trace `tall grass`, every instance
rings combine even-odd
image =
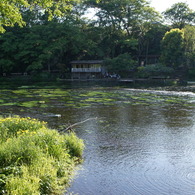
[[[46,122],[41,122],[35,119],[14,117],[16,118],[8,118],[0,119],[0,133],[1,137],[0,146],[0,194],[20,195],[57,194],[61,194],[70,181],[75,165],[81,159],[84,146],[83,141],[80,139],[73,133],[62,135],[55,130],[48,129]]]

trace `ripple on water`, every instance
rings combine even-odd
[[[85,140],[86,146],[84,163],[70,190],[81,195],[119,195],[123,194],[128,195],[167,195],[171,194],[178,195],[190,195],[195,194],[195,139],[194,116],[195,110],[193,105],[187,103],[193,103],[195,98],[195,94],[190,92],[157,91],[149,90],[121,90],[111,90],[102,92],[94,95],[94,90],[85,96],[80,97],[78,90],[70,91],[70,99],[65,91],[57,90],[50,98],[50,93],[36,92],[42,94],[42,96],[34,96],[36,100],[49,105],[47,108],[29,109],[22,115],[32,115],[34,117],[47,119],[51,125],[51,123],[59,124],[69,122],[73,124],[91,117],[98,117],[106,121],[106,123],[98,123],[94,120],[89,123],[84,123],[80,129],[77,129],[77,134]],[[60,114],[61,117],[48,117],[42,113],[51,113]],[[19,108],[15,105],[13,113],[20,113]],[[91,107],[82,104],[84,100],[92,105]],[[2,103],[9,103],[10,97],[7,101],[6,96]],[[33,98],[25,96],[25,102]],[[104,101],[114,104],[105,106]],[[22,102],[24,97],[17,95]],[[141,104],[131,106],[132,102]],[[151,106],[147,106],[141,105],[145,102]],[[78,104],[81,109],[74,107]],[[84,96],[88,90],[83,91]],[[177,96],[182,96],[182,98],[177,98]],[[14,107],[10,107],[11,112]],[[65,99],[61,97],[67,96]],[[88,96],[92,97],[89,100]]]
[[[190,195],[195,194],[195,166],[192,166],[194,159],[193,155],[194,149],[192,145],[186,145],[183,148],[183,143],[181,143],[181,150],[186,152],[182,155],[176,150],[172,153],[167,153],[160,145],[156,152],[152,152],[151,148],[147,149],[137,142],[121,145],[118,143],[111,145],[105,145],[99,146],[100,152],[97,156],[93,157],[86,163],[89,165],[88,174],[84,175],[86,183],[83,187],[79,188],[80,194],[104,194],[115,195],[119,194],[148,195],[167,195],[171,194],[178,195]],[[166,150],[170,150],[171,146],[167,146]]]
[[[144,92],[146,92],[155,94],[164,95],[168,95],[173,96],[171,95],[178,96],[184,96],[195,97],[195,93],[191,92],[175,91],[170,91],[160,90],[156,90],[140,89],[124,89],[128,91],[143,93]]]

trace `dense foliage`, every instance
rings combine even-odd
[[[165,66],[166,65],[158,64],[150,64],[152,65],[142,66],[138,67],[138,69],[137,76],[143,78],[150,78],[148,77],[152,78],[154,77],[159,78],[157,77],[162,78],[168,78],[173,74],[174,70],[173,68]]]
[[[35,119],[14,117],[16,118],[6,118],[0,119],[0,133],[1,137],[0,144],[0,194],[13,194],[17,195],[26,194],[60,194],[65,190],[65,186],[67,186],[73,171],[74,165],[81,157],[83,149],[83,144],[82,140],[78,139],[75,134],[71,133],[72,134],[61,135],[55,130],[48,129],[45,122],[41,122]]]
[[[165,65],[172,67],[177,67],[183,64],[184,52],[184,34],[183,30],[177,29],[173,29],[168,32],[167,32],[163,38],[162,43],[162,60]]]
[[[194,67],[194,50],[195,46],[194,39],[194,33],[195,29],[194,22],[194,16],[195,12],[185,3],[176,3],[171,8],[166,10],[162,15],[152,8],[148,0],[116,0],[112,1],[88,0],[79,1],[73,0],[64,0],[56,1],[52,0],[44,1],[28,1],[24,0],[18,2],[9,0],[10,4],[9,6],[4,1],[0,2],[0,20],[1,31],[6,30],[6,33],[0,35],[0,75],[7,75],[11,73],[26,73],[31,74],[42,71],[54,71],[59,70],[61,74],[70,71],[70,60],[106,60],[106,64],[111,63],[107,65],[108,69],[119,72],[124,71],[133,66],[139,67],[143,62],[144,65],[160,63],[166,66],[172,67],[177,70],[179,66],[184,66],[189,69]],[[119,63],[115,61],[121,60],[121,56],[125,56],[124,62],[126,58],[128,54],[129,63]],[[85,14],[89,9],[93,9],[93,14],[87,18]],[[180,37],[179,33],[174,28],[179,28],[183,34]],[[51,17],[54,20],[50,21]]]
[[[118,73],[125,72],[131,70],[133,70],[135,67],[135,62],[132,58],[131,60],[131,55],[127,54],[122,54],[112,59],[106,59],[104,62],[104,64],[106,68],[109,72],[113,72]]]
[[[180,2],[182,3],[177,3],[173,5],[170,9],[167,9],[164,13],[166,19],[171,22],[173,27],[176,28],[180,28],[180,29],[184,28],[186,24],[189,24],[194,25],[195,23],[195,11],[191,10],[186,3]]]
[[[19,24],[17,25],[21,26],[25,25],[25,21],[23,20],[22,11],[20,10],[30,10],[37,9],[40,11],[38,12],[43,12],[47,13],[48,17],[48,19],[50,19],[56,15],[61,16],[71,8],[74,1],[75,0],[61,0],[57,1],[53,0],[46,0],[48,1],[42,0],[29,0],[31,1],[25,0],[1,0],[0,3],[0,32],[4,32],[5,31],[4,27],[7,26],[14,26],[14,24]]]

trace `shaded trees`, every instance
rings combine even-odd
[[[148,2],[145,0],[120,0],[108,1],[110,0],[96,2],[95,0],[88,0],[85,2],[89,8],[90,7],[96,8],[96,15],[97,19],[95,25],[104,29],[105,33],[103,35],[102,40],[104,43],[107,42],[107,47],[110,48],[110,53],[107,53],[107,57],[111,57],[111,58],[115,57],[120,54],[128,52],[136,54],[135,47],[140,41],[138,39],[145,34],[148,30],[148,24],[160,19],[159,18],[159,15],[154,9],[150,7]],[[138,47],[136,47],[137,51]],[[142,51],[138,51],[139,53]]]
[[[172,24],[173,28],[178,28],[182,29],[187,24],[195,24],[195,12],[189,8],[188,4],[184,3],[180,2],[182,3],[179,3],[173,4],[171,8],[166,10],[164,13],[165,18]]]
[[[144,24],[147,25],[146,29],[142,36],[139,36],[139,50],[138,54],[142,56],[145,56],[146,60],[145,61],[147,65],[147,56],[151,55],[155,56],[159,56],[161,52],[161,47],[160,49],[161,41],[164,35],[169,29],[167,26],[163,25],[159,22],[153,22],[155,23]]]
[[[194,26],[186,26],[184,31],[173,30],[165,34],[166,31],[170,30],[170,26],[162,24],[161,18],[160,14],[151,8],[147,0],[106,0],[102,1],[94,0],[84,0],[79,3],[74,0],[63,0],[57,1],[47,0],[53,2],[49,8],[37,4],[33,4],[34,0],[27,5],[17,4],[19,13],[21,16],[20,22],[15,21],[9,23],[8,26],[12,26],[16,23],[20,24],[13,27],[6,27],[5,23],[0,25],[8,31],[4,34],[0,35],[0,72],[31,72],[35,71],[60,69],[64,71],[68,69],[70,60],[94,60],[107,59],[113,66],[107,68],[116,72],[130,68],[129,63],[134,66],[134,60],[144,61],[145,64],[156,63],[159,55],[162,53],[161,57],[164,64],[175,68],[181,65],[193,66],[194,62]],[[178,4],[165,12],[165,16],[175,21],[174,25],[181,27],[193,22],[192,16],[193,12],[184,4]],[[89,8],[95,8],[95,18],[92,20],[84,18],[84,11]],[[59,3],[64,1],[64,8],[55,7]],[[53,16],[52,22],[47,20]],[[163,37],[162,48],[160,43]],[[18,26],[25,24],[24,28]],[[62,16],[62,11],[67,14]],[[0,16],[2,12],[0,7]],[[31,10],[29,6],[33,6]],[[139,65],[138,61],[135,65]],[[148,57],[151,57],[149,62]]]
[[[15,27],[17,28],[7,29],[7,32],[0,37],[0,62],[1,72],[8,72],[12,71],[19,72],[23,72],[27,71],[30,72],[44,69],[49,71],[56,68],[60,63],[63,69],[67,68],[67,64],[70,60],[83,55],[82,52],[90,50],[87,37],[85,33],[81,31],[77,25],[69,21],[61,23],[55,22],[49,22],[46,24],[39,25],[34,25],[30,27],[21,28]]]
[[[184,39],[185,55],[185,62],[188,67],[194,67],[195,65],[195,26],[185,26],[184,31]]]
[[[156,21],[157,17],[159,16],[157,12],[152,8],[150,7],[148,2],[145,0],[115,0],[111,1],[107,0],[105,1],[101,1],[98,3],[94,0],[87,0],[86,3],[89,7],[93,7],[97,9],[96,15],[98,18],[98,25],[103,26],[112,26],[114,30],[119,29],[123,30],[125,31],[127,35],[136,35],[137,31],[140,27],[140,24],[142,24],[146,22]]]
[[[127,54],[122,54],[112,59],[106,59],[104,62],[104,64],[106,68],[109,72],[114,72],[119,74],[124,73],[129,73],[127,72],[134,69],[136,64],[135,62],[130,55],[126,53]]]

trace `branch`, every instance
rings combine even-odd
[[[69,130],[73,131],[72,128],[79,125],[91,120],[95,120],[98,118],[96,117],[94,118],[89,118],[83,121],[75,123],[67,127],[67,128],[63,130],[61,130],[65,132]]]

